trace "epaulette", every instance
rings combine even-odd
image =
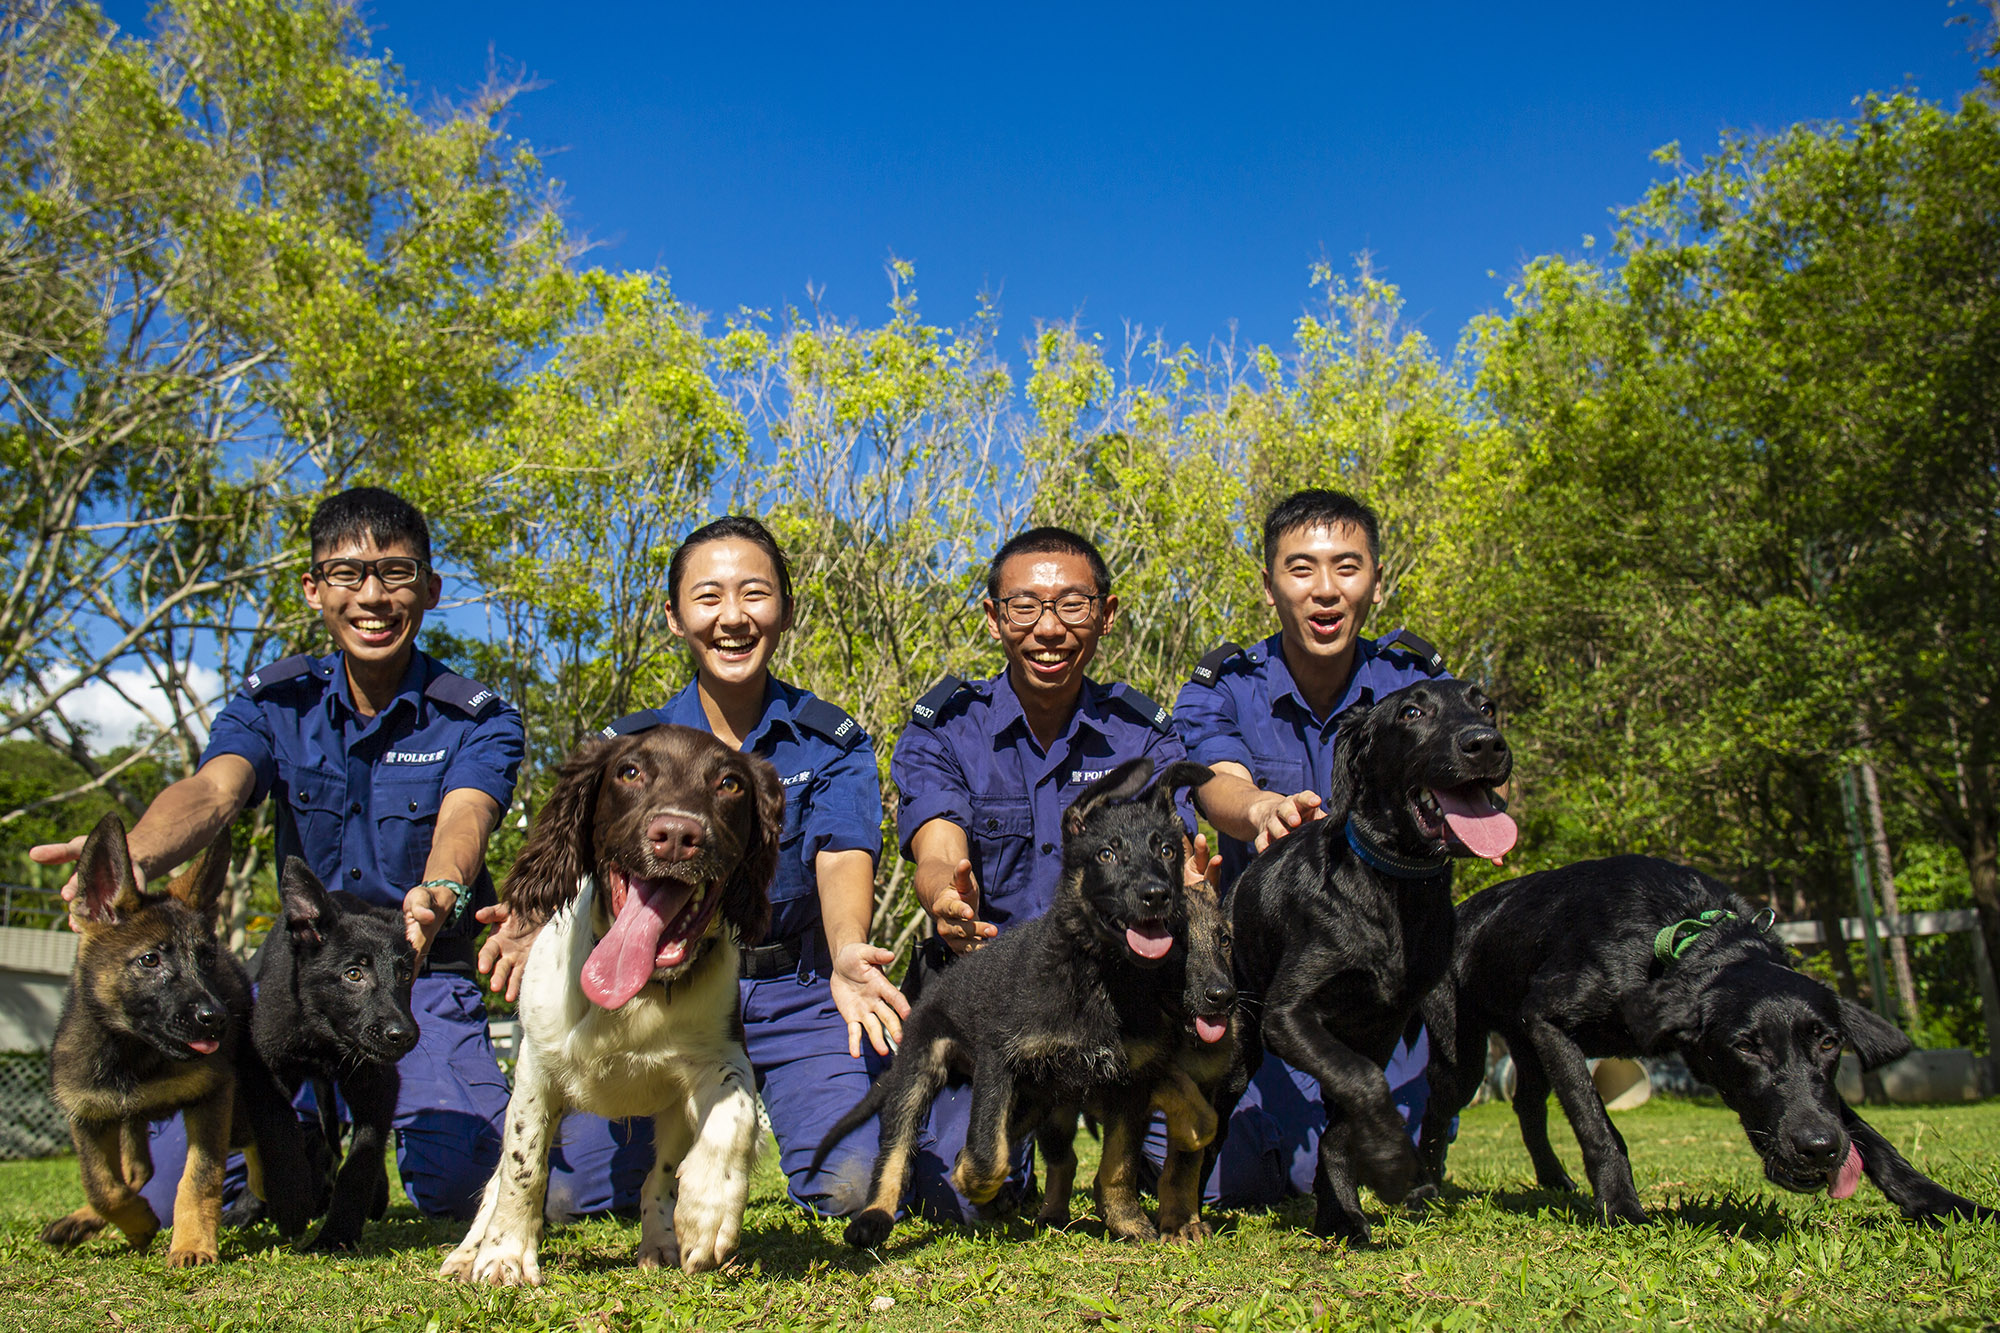
[[[645,731],[664,724],[665,720],[661,709],[646,709],[624,715],[601,729],[600,735],[606,739]]]
[[[1171,733],[1171,711],[1129,684],[1120,683],[1112,686],[1109,691],[1109,697],[1132,712],[1156,730],[1165,733]]]
[[[307,654],[298,654],[281,659],[250,674],[245,678],[245,686],[252,698],[260,698],[276,687],[313,674],[314,660]]]
[[[447,671],[440,674],[429,683],[424,692],[427,697],[463,713],[476,720],[483,719],[501,706],[502,702],[497,693],[475,681]]]
[[[1374,641],[1378,651],[1396,647],[1416,658],[1419,666],[1432,676],[1440,674],[1445,669],[1441,653],[1432,645],[1407,629],[1399,628]]]
[[[814,697],[797,709],[793,716],[800,725],[831,741],[844,751],[851,750],[860,743],[865,734],[859,724],[841,708],[821,698]]]
[[[1243,652],[1242,646],[1232,641],[1225,641],[1201,658],[1191,676],[1192,682],[1206,686],[1214,686],[1219,678],[1220,669],[1231,658]]]
[[[923,695],[913,704],[911,722],[928,728],[935,726],[939,713],[964,686],[964,682],[957,676],[948,673],[943,676]]]

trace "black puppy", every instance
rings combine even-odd
[[[1336,745],[1333,789],[1323,817],[1274,845],[1247,868],[1231,894],[1238,979],[1246,998],[1262,999],[1261,1023],[1246,1025],[1246,1065],[1254,1073],[1265,1047],[1319,1081],[1328,1121],[1319,1146],[1314,1233],[1365,1244],[1371,1234],[1356,1189],[1365,1182],[1387,1201],[1399,1201],[1419,1180],[1420,1164],[1393,1102],[1383,1070],[1423,996],[1447,972],[1452,948],[1451,860],[1468,853],[1497,860],[1511,849],[1517,832],[1491,791],[1511,774],[1511,753],[1494,723],[1494,705],[1471,683],[1442,679],[1416,683],[1342,714]]]
[[[1179,980],[1167,966],[1185,931],[1182,877],[1184,832],[1173,805],[1173,789],[1207,782],[1212,772],[1198,764],[1176,763],[1143,795],[1153,764],[1143,759],[1128,762],[1084,789],[1064,815],[1064,874],[1050,912],[959,959],[929,982],[907,1021],[896,1059],[861,1102],[828,1132],[815,1157],[815,1169],[835,1144],[879,1111],[882,1122],[869,1206],[850,1221],[845,1237],[854,1247],[869,1248],[887,1238],[906,1188],[919,1129],[931,1101],[953,1074],[972,1080],[968,1141],[952,1171],[954,1186],[974,1203],[1002,1213],[1012,1202],[998,1198],[1025,1136],[1060,1106],[1082,1104],[1092,1091],[1118,1085],[1133,1067],[1148,1064],[1174,1042],[1172,1010]],[[1141,1211],[1135,1220],[1122,1212],[1106,1222],[1136,1237],[1152,1230]],[[1144,1109],[1111,1117],[1111,1124],[1144,1123]]]
[[[341,1133],[333,1095],[336,1087],[352,1118],[352,1135],[322,1228],[307,1250],[323,1252],[354,1249],[366,1219],[382,1217],[389,1201],[384,1155],[400,1085],[397,1063],[416,1043],[419,1029],[409,1006],[416,961],[398,913],[343,892],[329,894],[301,858],[288,857],[281,878],[283,928],[272,930],[251,962],[258,989],[252,1027],[255,1048],[293,1096],[309,1081],[314,1089],[326,1162],[338,1158]],[[246,1194],[224,1220],[244,1222],[257,1202]]]
[[[1539,1182],[1547,1189],[1575,1188],[1549,1146],[1546,1098],[1554,1088],[1579,1142],[1601,1217],[1613,1222],[1644,1221],[1625,1145],[1591,1082],[1586,1058],[1678,1052],[1738,1115],[1770,1181],[1791,1191],[1850,1196],[1863,1171],[1910,1218],[1997,1216],[1919,1173],[1839,1098],[1834,1082],[1842,1046],[1851,1044],[1866,1069],[1898,1058],[1911,1048],[1903,1032],[1800,972],[1748,903],[1716,881],[1680,865],[1627,855],[1524,876],[1476,894],[1460,906],[1452,979],[1424,1002],[1432,1041],[1424,1145],[1432,1180],[1442,1179],[1447,1124],[1469,1099],[1483,1074],[1489,1031],[1505,1038],[1519,1075],[1514,1105]]]

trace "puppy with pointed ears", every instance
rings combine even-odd
[[[169,1268],[215,1263],[225,1158],[232,1145],[246,1150],[253,1191],[265,1198],[282,1233],[292,1237],[304,1229],[318,1194],[308,1173],[302,1136],[290,1106],[247,1038],[252,998],[243,967],[214,937],[214,914],[231,854],[227,829],[164,894],[144,894],[137,886],[123,824],[108,814],[87,837],[79,859],[73,920],[80,934],[76,962],[51,1054],[55,1100],[68,1115],[88,1203],[44,1229],[44,1242],[71,1247],[112,1223],[135,1249],[146,1249],[161,1223],[138,1191],[152,1176],[147,1122],[180,1112],[187,1126],[188,1156],[176,1195]]]

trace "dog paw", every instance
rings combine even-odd
[[[1141,1214],[1136,1217],[1126,1217],[1106,1220],[1107,1234],[1116,1239],[1136,1243],[1150,1243],[1160,1239],[1160,1233],[1149,1219]]]
[[[90,1209],[81,1209],[47,1224],[41,1235],[42,1241],[48,1245],[67,1248],[81,1243],[100,1231],[106,1224],[104,1219]]]
[[[320,1233],[308,1244],[300,1248],[302,1253],[318,1254],[353,1253],[358,1249],[359,1236],[334,1231],[330,1228],[323,1227]]]
[[[1362,1181],[1387,1203],[1395,1203],[1403,1199],[1423,1178],[1422,1165],[1414,1147],[1398,1123],[1392,1131],[1371,1135],[1369,1141],[1358,1145],[1355,1164]]]
[[[1034,1220],[1036,1226],[1049,1229],[1064,1229],[1069,1225],[1071,1218],[1069,1209],[1066,1203],[1060,1204],[1048,1201],[1039,1211]]]
[[[233,1228],[245,1228],[253,1226],[266,1218],[265,1202],[246,1190],[223,1209],[220,1215],[220,1225]]]
[[[1310,1231],[1316,1236],[1357,1248],[1368,1245],[1372,1239],[1372,1233],[1366,1218],[1358,1213],[1350,1213],[1333,1200],[1322,1199],[1317,1206]]]
[[[679,1243],[679,1260],[682,1270],[689,1274],[712,1270],[723,1265],[734,1253],[741,1217],[727,1206],[693,1199],[684,1194],[675,1209],[673,1232]]]
[[[478,1251],[476,1245],[462,1244],[449,1255],[439,1269],[439,1276],[470,1282],[472,1278],[473,1267]]]
[[[886,1211],[872,1208],[863,1211],[852,1218],[845,1229],[844,1238],[847,1244],[857,1249],[870,1249],[879,1245],[887,1239],[893,1226],[893,1215]]]
[[[535,1247],[514,1240],[491,1241],[482,1246],[472,1266],[472,1280],[480,1284],[494,1286],[540,1286],[543,1280]]]
[[[219,1259],[219,1253],[213,1249],[200,1249],[196,1248],[182,1249],[170,1249],[166,1257],[166,1266],[170,1269],[181,1269],[216,1264]]]
[[[1643,1225],[1649,1220],[1648,1215],[1636,1199],[1608,1197],[1600,1200],[1599,1209],[1600,1218],[1607,1225]]]
[[[1162,1239],[1172,1243],[1193,1243],[1208,1239],[1214,1234],[1209,1224],[1197,1217],[1171,1229],[1163,1229],[1161,1235]]]
[[[643,1239],[635,1252],[635,1263],[638,1268],[648,1271],[679,1268],[682,1262],[680,1248],[675,1237],[670,1234],[664,1237]]]

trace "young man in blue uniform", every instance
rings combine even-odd
[[[1443,673],[1433,649],[1404,634],[1413,651],[1395,651],[1360,636],[1368,616],[1381,600],[1378,518],[1369,506],[1341,492],[1313,488],[1296,493],[1271,509],[1263,528],[1264,592],[1279,621],[1279,632],[1246,650],[1227,643],[1205,657],[1175,703],[1174,725],[1191,758],[1217,771],[1195,796],[1202,811],[1221,834],[1222,886],[1225,894],[1254,854],[1305,823],[1321,818],[1331,787],[1337,717],[1348,707]],[[1227,1140],[1205,1189],[1208,1202],[1235,1206],[1275,1204],[1289,1193],[1310,1194],[1325,1116],[1316,1082],[1268,1054],[1230,1123]],[[1420,1125],[1427,1086],[1422,1079],[1429,1048],[1421,1032],[1414,1050],[1399,1046],[1387,1073],[1408,1125]]]
[[[469,1218],[497,1161],[508,1090],[487,1036],[485,1012],[474,977],[475,907],[495,901],[484,858],[487,839],[510,800],[524,749],[520,715],[486,687],[450,672],[414,646],[426,612],[436,607],[442,582],[431,566],[428,526],[413,507],[385,489],[355,487],[320,504],[311,521],[312,560],[301,587],[334,644],[331,655],[289,657],[251,674],[214,723],[197,772],[162,791],[128,835],[136,870],[149,879],[185,862],[243,810],[270,796],[277,802],[276,855],[302,857],[325,885],[401,911],[411,943],[423,953],[411,1002],[420,1027],[419,1044],[400,1062],[401,1088],[395,1116],[398,1170],[411,1200],[425,1213]],[[155,1174],[144,1193],[165,1222],[169,1217],[186,1141],[177,1119],[154,1126]],[[74,860],[80,840],[34,848],[37,861]]]
[[[1098,683],[1085,674],[1102,636],[1116,621],[1119,606],[1102,556],[1089,540],[1064,528],[1040,527],[1007,541],[991,561],[984,607],[987,630],[1002,647],[1006,669],[990,680],[967,683],[948,675],[920,699],[893,753],[890,773],[899,791],[897,829],[902,851],[915,864],[914,892],[933,920],[935,933],[912,970],[936,966],[1049,909],[1061,875],[1062,813],[1081,788],[1128,760],[1147,756],[1159,770],[1184,756],[1165,709],[1127,685]],[[964,1142],[970,1106],[969,1088],[946,1089],[934,1104],[917,1165],[917,1206],[935,1218],[971,1220],[973,1209],[949,1184],[949,1172]],[[1015,1173],[1017,1185],[1027,1180],[1026,1155]]]

